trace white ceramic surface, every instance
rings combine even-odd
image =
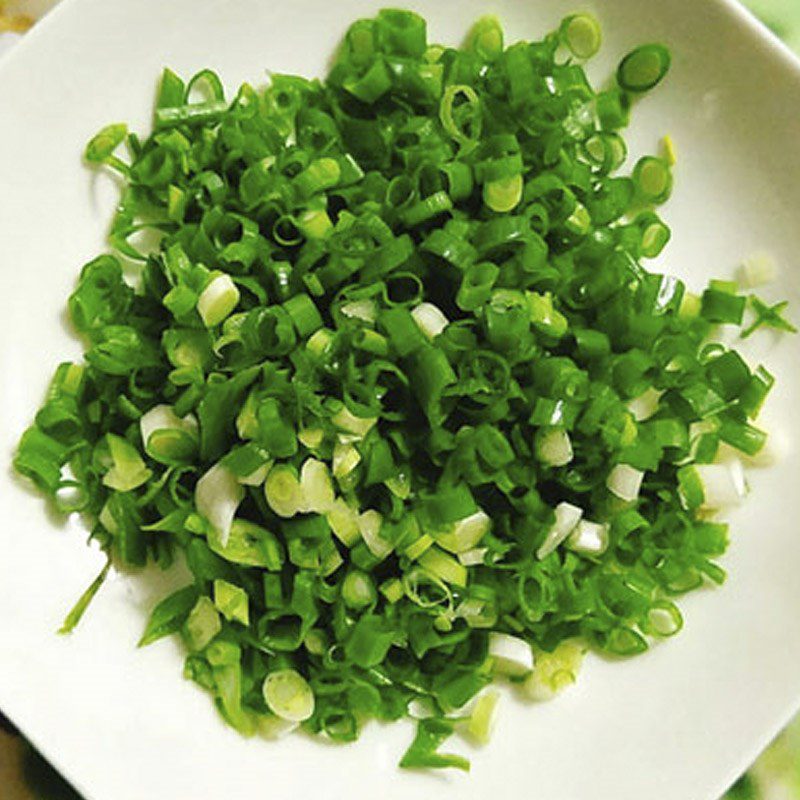
[[[800,535],[800,452],[796,448],[776,469],[751,475],[752,498],[733,518],[733,545],[724,562],[731,579],[722,590],[700,592],[683,601],[687,628],[677,639],[621,664],[590,659],[577,686],[549,705],[527,706],[506,697],[496,735],[488,748],[473,752],[472,774],[402,774],[395,765],[411,734],[409,726],[369,727],[359,744],[339,748],[295,736],[279,743],[242,740],[220,722],[207,696],[181,678],[180,647],[169,639],[141,651],[135,648],[146,612],[170,576],[112,576],[77,633],[67,639],[53,634],[64,614],[102,564],[100,554],[84,547],[85,532],[78,519],[64,523],[47,516],[40,500],[13,478],[7,465],[0,481],[0,706],[90,800],[192,800],[313,797],[322,800],[437,798],[516,800],[715,800],[788,718],[800,700]],[[319,75],[348,21],[381,7],[381,0],[168,0],[68,0],[0,64],[0,268],[4,299],[0,325],[0,449],[5,465],[57,362],[80,353],[64,322],[63,309],[79,267],[100,249],[114,199],[109,182],[91,176],[79,163],[83,144],[102,124],[123,119],[145,129],[158,73],[165,63],[185,74],[213,65],[230,87],[243,80],[258,82],[266,69]],[[677,188],[665,214],[675,236],[660,264],[698,288],[707,277],[730,275],[743,255],[770,249],[784,269],[781,280],[766,295],[800,301],[800,224],[800,66],[732,2],[712,0],[408,0],[429,18],[431,38],[456,43],[476,16],[491,10],[502,17],[512,38],[541,35],[577,5],[594,9],[605,25],[606,44],[591,73],[602,80],[626,49],[645,40],[662,39],[674,48],[674,70],[661,90],[637,105],[631,135],[634,152],[653,151],[662,133],[671,132],[678,150]],[[780,377],[769,415],[794,441],[799,441],[800,340],[766,336],[751,351]]]
[[[0,33],[0,57],[6,52],[11,50],[10,49],[18,43],[21,38],[21,34],[11,33]]]

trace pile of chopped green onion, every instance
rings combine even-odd
[[[210,692],[225,720],[245,735],[276,735],[297,726],[337,741],[354,741],[367,719],[419,718],[416,737],[401,766],[468,768],[467,760],[437,750],[454,729],[485,742],[497,695],[485,689],[500,675],[534,698],[546,698],[572,681],[586,647],[617,655],[637,654],[683,626],[674,597],[725,575],[715,560],[726,550],[728,528],[710,515],[741,501],[746,490],[741,458],[756,458],[767,436],[752,424],[774,379],[710,337],[717,325],[741,325],[750,305],[758,325],[789,328],[779,309],[745,297],[734,283],[713,281],[698,297],[674,277],[646,271],[641,261],[660,255],[671,233],[654,209],[671,195],[672,153],[644,158],[620,175],[627,153],[621,134],[634,104],[668,74],[670,54],[660,43],[641,46],[622,59],[613,89],[594,91],[581,64],[600,48],[600,27],[589,14],[572,15],[542,41],[505,44],[496,19],[479,19],[461,49],[428,44],[424,18],[390,9],[352,24],[325,82],[277,74],[263,92],[244,84],[230,102],[216,73],[204,69],[187,83],[166,69],[158,91],[153,132],[146,140],[114,124],[91,139],[85,158],[116,171],[125,184],[109,237],[116,255],[101,255],[84,267],[68,305],[73,324],[88,344],[83,363],[61,363],[35,422],[24,434],[14,463],[65,513],[80,512],[93,521],[92,538],[127,568],[184,559],[194,579],[155,607],[141,643],[179,632],[188,651],[184,673]],[[106,568],[64,623],[70,631],[101,584]],[[130,159],[114,154],[124,142]]]

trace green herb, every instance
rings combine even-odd
[[[783,315],[789,304],[786,300],[770,306],[757,297],[753,295],[749,299],[749,305],[755,316],[754,320],[742,331],[741,338],[747,338],[758,329],[762,327],[767,327],[775,330],[796,333],[797,329],[794,325],[785,319]]]
[[[178,631],[194,606],[198,599],[198,590],[196,586],[190,585],[177,591],[163,600],[154,608],[138,646],[144,646]]]
[[[671,230],[653,209],[672,192],[671,161],[648,155],[624,174],[627,149],[621,136],[635,96],[665,79],[671,59],[662,45],[638,47],[620,63],[617,87],[597,93],[579,63],[601,47],[600,26],[588,14],[573,15],[540,41],[505,44],[497,19],[479,19],[462,50],[428,44],[423,18],[393,9],[353,23],[324,82],[277,74],[263,91],[244,84],[229,101],[217,75],[206,69],[187,82],[165,69],[157,98],[153,133],[141,139],[117,124],[104,129],[87,146],[86,160],[118,171],[124,186],[109,238],[119,255],[139,264],[135,290],[116,255],[102,255],[85,266],[67,307],[86,345],[85,362],[60,364],[34,424],[22,435],[14,464],[64,513],[79,511],[93,522],[92,537],[124,568],[183,559],[194,580],[155,606],[141,644],[180,631],[189,650],[184,673],[212,694],[223,717],[244,735],[273,734],[298,726],[336,741],[353,741],[367,719],[396,720],[419,704],[428,711],[401,766],[467,768],[466,759],[437,752],[456,727],[480,742],[487,739],[496,696],[482,691],[496,675],[517,682],[534,698],[548,697],[573,681],[585,646],[620,656],[637,653],[682,627],[674,596],[725,576],[716,562],[727,546],[727,527],[708,520],[710,512],[741,500],[746,489],[740,465],[713,463],[721,443],[754,456],[767,438],[753,423],[775,379],[709,338],[716,324],[741,324],[747,301],[730,282],[714,282],[698,297],[675,278],[647,271],[641,261],[660,255]],[[749,300],[757,326],[794,330],[776,307]],[[108,565],[64,623],[71,630],[102,583]]]
[[[78,624],[97,593],[104,583],[110,569],[111,563],[110,558],[97,577],[82,595],[68,614],[58,632],[60,634],[66,634],[71,633]]]
[[[451,754],[442,754],[438,752],[438,748],[452,733],[454,729],[454,722],[446,719],[431,718],[420,720],[415,739],[404,755],[400,762],[400,766],[406,768],[436,768],[453,767],[469,772],[469,761],[463,757]]]

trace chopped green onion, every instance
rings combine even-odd
[[[327,512],[326,518],[334,535],[347,547],[351,547],[358,542],[360,537],[359,520],[358,512],[350,507],[343,498],[338,498]]]
[[[740,325],[743,319],[746,303],[746,298],[724,289],[710,287],[702,294],[701,315],[710,322],[724,324],[733,324]]]
[[[467,570],[459,561],[436,547],[431,547],[418,557],[417,562],[431,574],[447,583],[459,586],[465,586],[467,581]]]
[[[648,612],[644,628],[646,632],[654,636],[661,637],[667,637],[672,636],[679,632],[683,626],[683,618],[678,608],[672,603],[665,600],[653,605],[653,607]]]
[[[350,475],[362,460],[362,456],[358,450],[354,445],[349,443],[337,442],[334,446],[332,458],[332,473],[335,478],[342,479]]]
[[[372,580],[368,574],[357,570],[348,573],[342,584],[342,598],[347,605],[354,609],[361,609],[375,602],[377,596],[374,584]]]
[[[532,649],[528,642],[517,637],[502,633],[490,632],[489,637],[488,652],[493,661],[495,671],[500,674],[518,678],[528,675],[534,667],[534,661]]]
[[[249,625],[249,604],[248,595],[245,590],[222,579],[215,579],[214,584],[214,604],[219,611],[227,620],[238,622],[245,626]]]
[[[392,552],[392,544],[381,536],[381,530],[383,526],[383,519],[381,514],[374,510],[368,510],[359,515],[357,523],[358,530],[369,550],[375,557],[382,560]]]
[[[145,464],[135,447],[121,437],[113,434],[106,434],[106,442],[111,462],[111,466],[103,478],[103,485],[120,492],[129,492],[139,487],[150,479],[152,472]]]
[[[412,309],[411,314],[420,329],[428,339],[433,339],[440,334],[446,328],[449,323],[447,318],[438,307],[430,303],[423,303]]]
[[[566,430],[557,427],[541,428],[537,433],[535,445],[537,457],[544,464],[554,467],[560,467],[569,464],[573,459],[574,455],[569,435]]]
[[[476,21],[467,37],[467,47],[482,59],[489,62],[495,61],[502,54],[504,40],[502,28],[497,18],[492,16],[485,16]]]
[[[561,643],[551,652],[536,650],[535,663],[533,671],[524,684],[525,694],[533,700],[542,701],[549,700],[568,686],[575,683],[586,649],[585,645],[573,640],[566,640]]]
[[[153,458],[164,463],[187,460],[194,454],[199,443],[197,418],[190,414],[182,419],[175,415],[173,408],[163,404],[154,407],[139,419],[141,437],[146,451]]]
[[[469,738],[479,745],[484,745],[489,742],[496,719],[497,706],[501,695],[495,690],[486,690],[477,700],[469,716],[464,729]]]
[[[455,522],[448,529],[435,533],[436,543],[445,550],[457,554],[461,554],[476,547],[490,530],[492,525],[491,520],[483,511],[479,510],[474,513]]]
[[[282,669],[269,673],[263,683],[263,696],[268,708],[278,717],[290,722],[301,722],[309,718],[314,713],[315,699],[312,690],[301,674],[292,669]]]
[[[184,633],[189,646],[194,651],[204,650],[214,639],[222,629],[222,625],[219,613],[211,599],[206,596],[200,596],[192,608],[184,625]]]
[[[662,392],[650,386],[645,392],[629,401],[626,406],[637,422],[646,421],[657,413],[663,392]]]
[[[573,56],[579,59],[588,59],[592,57],[599,51],[602,40],[601,30],[597,19],[590,14],[582,13],[569,16],[562,21],[560,29],[560,34],[563,42]]]
[[[484,548],[474,548],[467,550],[458,553],[458,559],[465,567],[476,566],[484,563],[486,556],[489,551],[488,548],[482,547]]]
[[[392,578],[384,582],[380,587],[380,591],[386,599],[389,604],[394,604],[400,601],[404,595],[404,591],[402,581],[396,578]]]
[[[367,435],[378,420],[373,417],[360,417],[352,414],[345,405],[338,412],[331,417],[331,422],[340,429],[360,439]]]
[[[793,331],[782,302],[773,305],[746,294],[775,271],[757,258],[744,263],[741,280],[695,286],[645,269],[670,243],[671,230],[654,209],[672,193],[675,156],[671,140],[630,167],[623,133],[640,95],[665,78],[672,56],[658,43],[636,48],[618,65],[617,84],[598,92],[583,65],[602,45],[598,21],[588,13],[572,14],[542,40],[505,45],[503,28],[494,16],[478,20],[460,49],[429,42],[426,21],[412,11],[386,10],[352,24],[324,80],[274,74],[263,91],[244,83],[229,102],[219,76],[207,68],[185,81],[167,69],[161,74],[152,134],[140,137],[112,124],[91,139],[85,160],[116,171],[122,191],[108,234],[113,251],[85,264],[67,303],[70,320],[86,344],[84,360],[59,365],[33,422],[22,434],[13,464],[62,514],[81,513],[102,551],[122,567],[183,562],[192,579],[153,608],[141,644],[180,632],[188,649],[184,674],[209,692],[224,719],[243,735],[280,736],[298,727],[338,742],[354,741],[369,719],[420,718],[403,768],[468,768],[467,759],[438,750],[457,728],[479,743],[487,740],[497,695],[484,690],[496,674],[541,700],[574,681],[585,645],[614,656],[637,654],[683,626],[673,596],[726,576],[716,562],[728,545],[728,530],[712,515],[741,501],[747,488],[742,466],[770,462],[782,442],[754,423],[775,380],[718,339],[716,324]],[[107,565],[64,622],[73,628],[109,570]]]
[[[481,134],[483,119],[482,109],[480,100],[474,89],[467,85],[452,85],[445,89],[440,105],[439,115],[442,126],[447,134],[460,145],[464,155],[476,146]]]
[[[662,159],[650,156],[646,156],[639,160],[634,168],[633,179],[643,199],[648,203],[659,204],[665,202],[671,194],[673,181],[668,163]]]
[[[619,464],[613,467],[606,480],[606,484],[611,493],[622,500],[628,502],[634,501],[638,498],[644,474],[643,472],[627,464]]]
[[[491,181],[484,184],[483,191],[483,199],[488,208],[497,213],[506,213],[511,211],[521,202],[523,189],[523,182],[521,174]]]
[[[617,80],[620,87],[627,91],[637,93],[645,92],[655,87],[665,76],[671,65],[671,56],[669,50],[661,44],[648,44],[639,47],[632,51],[622,60],[617,71]]]
[[[334,502],[335,498],[333,486],[327,465],[320,461],[310,458],[303,463],[300,475],[300,484],[301,504],[298,510],[303,513],[310,513],[323,514],[330,510]]]
[[[444,768],[448,767],[460,769],[465,771],[469,771],[469,761],[461,756],[450,754],[442,754],[438,752],[438,748],[453,732],[455,723],[451,720],[437,717],[433,717],[426,719],[421,719],[418,724],[417,733],[414,740],[399,763],[402,768]]]
[[[87,161],[94,164],[111,163],[118,163],[113,157],[114,150],[124,141],[128,134],[128,128],[125,123],[107,125],[93,137],[85,148],[84,156]]]
[[[598,556],[606,551],[609,545],[609,526],[605,524],[594,523],[587,520],[580,520],[567,539],[565,544],[569,549],[582,554]]]
[[[646,258],[656,258],[663,250],[671,238],[671,233],[668,227],[659,219],[653,214],[642,214],[635,222],[641,232],[640,247],[641,255]]]
[[[685,508],[716,510],[740,504],[746,493],[746,485],[741,461],[735,460],[725,464],[696,464],[680,468],[678,473],[680,498]]]
[[[266,500],[269,506],[278,516],[286,518],[292,517],[298,513],[305,504],[302,487],[296,472],[291,466],[284,464],[277,464],[269,472],[264,484],[264,491]]]
[[[558,548],[560,544],[566,540],[580,521],[583,514],[583,510],[569,503],[562,502],[554,509],[555,521],[548,531],[545,539],[536,552],[537,559],[541,560],[547,557]]]
[[[206,327],[212,327],[218,325],[226,319],[239,303],[240,295],[238,288],[229,276],[225,274],[219,274],[212,278],[199,296],[197,302],[197,310]]]
[[[429,534],[422,534],[417,538],[405,549],[404,553],[410,560],[415,561],[419,559],[425,552],[433,546],[434,540]]]
[[[663,137],[662,142],[663,152],[668,164],[674,167],[677,163],[677,154],[674,141],[671,136],[668,134]]]
[[[207,520],[217,535],[223,547],[229,537],[232,523],[237,510],[244,497],[244,492],[235,475],[227,468],[217,463],[198,480],[195,491],[195,503],[199,514]]]

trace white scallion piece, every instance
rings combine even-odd
[[[334,446],[332,457],[332,472],[334,477],[338,479],[344,478],[353,471],[360,462],[362,458],[357,448],[351,444],[347,443],[337,442]]]
[[[491,518],[480,509],[473,514],[455,523],[447,530],[434,533],[433,535],[438,545],[444,549],[456,554],[465,552],[476,547],[491,528]]]
[[[262,687],[264,699],[269,709],[278,717],[286,721],[298,723],[310,718],[314,712],[315,700],[313,692],[309,685],[300,673],[291,669],[283,669],[269,673],[265,679]]]
[[[529,644],[521,638],[501,633],[493,632],[489,633],[488,654],[494,659],[494,672],[512,677],[522,677],[530,673],[534,666],[533,652]]]
[[[500,697],[499,691],[492,689],[488,689],[480,695],[475,703],[464,728],[464,732],[476,743],[480,745],[486,745],[491,737],[497,717],[497,708]]]
[[[558,427],[552,427],[539,433],[536,439],[536,453],[538,460],[547,465],[555,467],[564,466],[572,461],[574,455],[571,440],[567,431]]]
[[[285,720],[275,716],[260,715],[258,718],[257,731],[260,736],[268,740],[277,740],[283,738],[293,732],[299,727],[299,723]]]
[[[303,497],[299,479],[295,470],[288,464],[278,464],[271,469],[266,478],[264,485],[265,498],[268,504],[277,515],[286,518],[294,517],[299,511],[303,503]]]
[[[701,485],[703,494],[703,501],[700,507],[705,510],[718,510],[740,504],[747,491],[743,467],[741,462],[737,457],[723,464],[696,464],[694,468]]]
[[[324,514],[332,507],[335,499],[334,489],[329,470],[326,464],[316,459],[308,458],[301,467],[300,480],[301,503],[298,510],[304,513],[311,513]]]
[[[415,307],[411,312],[412,317],[423,334],[429,339],[433,339],[440,334],[449,324],[449,320],[439,308],[433,304],[425,302]]]
[[[531,700],[542,701],[549,700],[565,688],[575,682],[587,649],[583,643],[575,640],[567,640],[558,645],[553,652],[537,651],[533,671],[523,685],[524,692]]]
[[[737,272],[737,281],[743,289],[753,289],[773,282],[778,276],[778,267],[774,257],[767,253],[755,253],[743,261]]]
[[[341,306],[341,313],[346,317],[359,319],[370,324],[375,322],[377,318],[377,307],[374,301],[370,299],[362,299],[348,302]]]
[[[566,546],[573,551],[590,555],[600,555],[608,548],[609,540],[609,525],[597,523],[586,520],[581,520],[567,539]]]
[[[269,461],[251,473],[245,476],[239,477],[239,483],[243,485],[256,487],[262,485],[272,467],[273,461]]]
[[[306,344],[307,349],[315,355],[320,356],[329,348],[334,338],[333,332],[329,329],[323,327],[312,334],[309,338]]]
[[[146,450],[149,441],[153,433],[160,430],[170,430],[181,431],[196,440],[198,434],[198,424],[194,415],[188,414],[183,418],[178,417],[171,406],[163,404],[156,406],[141,416],[139,423],[142,440]]]
[[[230,276],[226,274],[219,274],[213,278],[200,295],[197,302],[197,310],[206,327],[213,327],[223,322],[239,303],[240,293]]]
[[[475,548],[458,553],[458,559],[461,563],[463,565],[468,567],[483,564],[488,548]]]
[[[298,431],[297,438],[303,446],[310,450],[316,450],[322,443],[324,439],[324,431],[320,428],[304,428]]]
[[[152,472],[146,465],[137,449],[123,437],[109,433],[105,436],[108,447],[108,451],[112,464],[103,478],[103,485],[120,492],[127,492],[139,487],[150,479]]]
[[[454,616],[457,618],[467,618],[479,616],[483,612],[486,605],[484,601],[476,598],[469,598],[464,600],[463,600],[455,610]]]
[[[555,509],[555,521],[542,544],[537,551],[536,555],[539,560],[543,559],[552,553],[570,535],[582,517],[583,510],[569,503],[562,502]]]
[[[219,537],[221,547],[226,547],[235,513],[244,497],[244,491],[236,477],[230,470],[220,464],[215,464],[198,480],[195,491],[195,503],[198,511],[212,526]]]
[[[356,441],[367,435],[377,422],[377,418],[373,417],[364,418],[355,416],[343,405],[341,409],[334,414],[331,418],[332,423],[341,430],[354,436]]]
[[[610,472],[607,479],[606,484],[611,493],[617,497],[627,502],[635,500],[638,498],[644,475],[644,473],[627,464],[618,464]]]
[[[377,558],[383,559],[389,555],[392,551],[392,545],[380,536],[380,532],[383,521],[382,515],[377,510],[368,510],[359,515],[358,520],[358,526],[359,532],[371,553]]]
[[[329,647],[329,642],[327,634],[322,629],[313,629],[306,634],[303,644],[307,651],[313,655],[319,656],[323,656]]]
[[[660,399],[663,393],[651,387],[642,394],[627,403],[627,407],[637,422],[645,421],[653,416],[658,409]]]
[[[408,704],[407,709],[407,713],[409,717],[415,720],[420,720],[430,718],[437,714],[437,710],[434,705],[432,700],[427,698],[413,698]]]

